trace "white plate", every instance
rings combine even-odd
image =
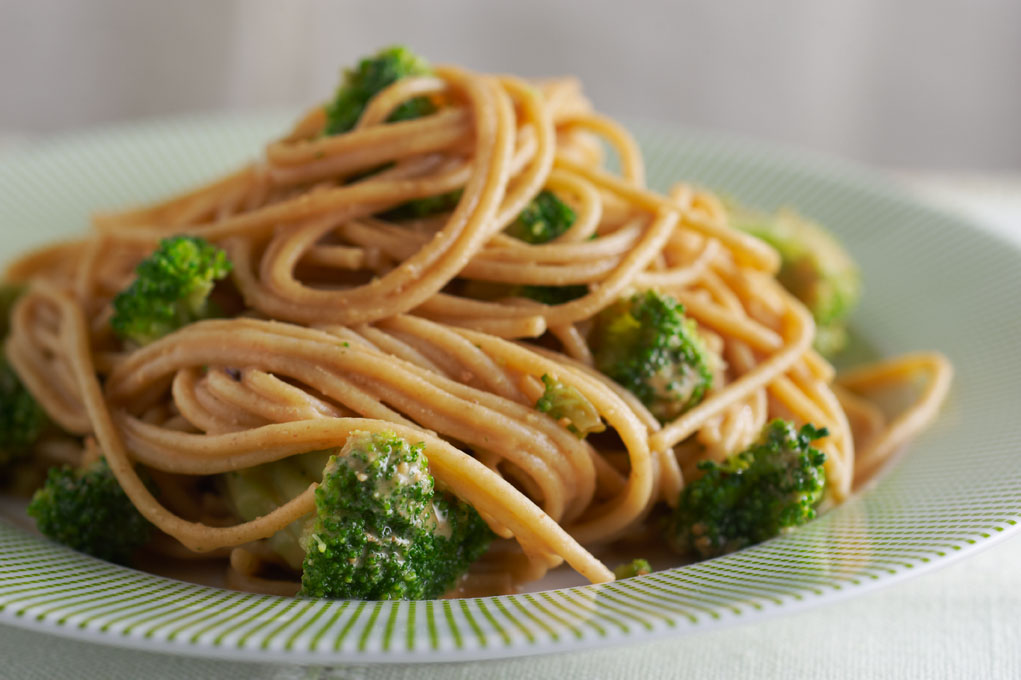
[[[1021,365],[1013,345],[1021,334],[1021,252],[969,223],[922,206],[884,179],[836,162],[749,142],[648,125],[636,125],[646,155],[651,185],[663,188],[676,179],[694,180],[767,210],[789,203],[838,232],[862,265],[867,291],[853,325],[866,342],[884,354],[931,348],[948,353],[958,371],[952,394],[941,418],[877,486],[793,534],[717,559],[604,586],[584,586],[506,597],[414,602],[321,602],[238,593],[166,579],[88,558],[0,521],[0,622],[102,643],[195,655],[302,663],[452,661],[566,651],[674,635],[777,614],[855,594],[948,563],[1014,531],[1021,513],[1021,471],[1016,452],[1021,436]],[[0,242],[6,259],[32,245],[84,232],[89,211],[159,198],[209,178],[257,154],[264,141],[286,128],[287,116],[184,118],[118,127],[58,139],[0,158]]]

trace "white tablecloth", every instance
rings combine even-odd
[[[0,678],[14,680],[70,678],[138,679],[143,678],[182,680],[217,678],[256,680],[479,678],[555,678],[562,680],[685,678],[708,680],[746,677],[795,679],[802,678],[852,679],[1021,678],[1021,537],[1015,537],[945,568],[872,593],[795,614],[738,627],[659,642],[573,654],[454,665],[314,669],[209,661],[101,647],[0,626]],[[969,214],[989,228],[1021,242],[1021,177],[929,176],[910,173],[900,175],[909,188],[945,208]]]

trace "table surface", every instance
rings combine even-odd
[[[765,621],[658,642],[573,654],[453,665],[313,668],[221,662],[115,649],[0,626],[0,678],[15,680],[67,678],[166,678],[176,680],[207,678],[242,678],[246,680],[378,679],[555,677],[561,680],[613,678],[787,678],[1021,678],[1021,579],[1021,537],[1015,537],[943,569],[856,598]],[[1021,243],[1021,176],[937,175],[893,173],[910,190],[932,204],[966,215],[989,229]]]

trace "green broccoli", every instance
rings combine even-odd
[[[587,399],[573,386],[566,385],[548,374],[544,374],[541,378],[546,390],[534,407],[541,412],[546,413],[556,421],[564,423],[569,431],[582,438],[593,432],[601,432],[606,429],[597,410],[591,402]]]
[[[50,422],[44,411],[25,387],[13,369],[4,358],[0,356],[0,468],[28,455],[32,447],[49,427]]]
[[[311,484],[320,482],[332,451],[318,451],[303,454],[273,463],[228,473],[223,476],[226,492],[238,515],[246,522],[267,514],[307,489]],[[307,518],[301,518],[266,540],[267,546],[294,571],[300,571],[306,553],[300,544],[308,522]]]
[[[39,530],[45,535],[72,548],[112,562],[127,564],[134,552],[150,539],[153,527],[138,511],[122,489],[105,460],[101,459],[83,469],[75,470],[68,466],[50,469],[44,486],[35,493],[28,507],[28,514],[35,519]]]
[[[420,219],[425,218],[441,213],[452,211],[460,200],[463,191],[459,189],[451,192],[419,199],[415,199],[397,206],[381,215],[384,219],[393,220]]]
[[[344,599],[428,599],[443,595],[487,548],[493,534],[471,506],[436,491],[421,444],[412,445],[392,432],[379,433],[353,432],[343,449],[302,455],[227,476],[227,491],[242,518],[249,519],[265,513],[321,478],[322,482],[316,492],[316,515],[311,519],[298,521],[269,540],[268,545],[296,571],[301,569],[302,596],[317,598]]]
[[[25,387],[11,365],[7,361],[5,356],[0,351],[0,469],[27,456],[35,443],[49,427],[50,423],[44,411]],[[0,344],[9,332],[9,318],[12,307],[25,290],[24,286],[13,284],[2,284],[0,288]]]
[[[472,507],[436,493],[422,444],[411,445],[393,433],[354,433],[338,456],[332,457],[325,468],[323,482],[316,493],[317,514],[305,539],[306,553],[302,577],[302,594],[311,597],[374,599],[424,599],[442,596],[487,548],[492,534]]]
[[[325,106],[327,119],[324,131],[324,135],[335,135],[350,131],[357,124],[370,100],[386,88],[404,77],[431,75],[433,71],[427,61],[402,46],[395,46],[382,50],[372,57],[362,59],[356,68],[345,70],[343,81],[332,101]],[[439,195],[413,200],[398,206],[382,214],[383,218],[392,220],[417,219],[452,210],[460,199],[461,191],[457,190]],[[417,97],[404,102],[393,111],[387,120],[391,122],[414,119],[433,113],[437,107],[428,97]],[[375,168],[360,176],[371,176],[381,168]]]
[[[545,243],[565,233],[573,224],[576,216],[572,208],[547,189],[535,197],[505,231],[508,235],[531,244]],[[491,297],[525,297],[547,305],[559,305],[584,296],[589,292],[588,286],[583,284],[560,286],[537,285],[505,286],[495,284],[486,288]],[[384,219],[419,219],[452,210],[461,198],[462,190],[407,202],[383,214]]]
[[[684,317],[684,307],[671,297],[649,290],[621,299],[600,312],[589,338],[598,370],[635,394],[660,422],[670,421],[700,402],[712,383],[711,358],[696,330],[695,322]]]
[[[584,284],[557,286],[527,285],[515,287],[513,292],[515,296],[521,296],[548,305],[556,305],[563,304],[587,295],[590,288]]]
[[[825,355],[832,355],[843,349],[847,342],[846,321],[858,302],[861,294],[861,276],[856,264],[837,239],[820,225],[789,210],[781,210],[772,216],[764,215],[732,206],[730,213],[734,226],[761,239],[775,248],[781,256],[781,267],[778,278],[782,285],[809,308],[817,324],[815,348]]]
[[[532,244],[541,244],[561,235],[571,227],[576,217],[573,209],[550,192],[544,190],[535,197],[505,231],[509,235]],[[514,285],[492,282],[472,282],[464,291],[468,296],[480,299],[497,299],[507,297],[525,297],[547,305],[559,305],[584,296],[590,291],[586,284],[557,286],[543,285]],[[417,219],[452,210],[461,198],[462,190],[407,202],[383,214],[385,219]]]
[[[539,244],[546,243],[560,236],[571,228],[576,218],[574,210],[549,190],[543,190],[530,202],[514,221],[504,230],[508,235],[531,244]]]
[[[428,75],[432,72],[428,63],[405,47],[395,46],[382,50],[373,57],[362,59],[356,68],[345,70],[343,81],[334,98],[326,107],[327,120],[324,133],[330,135],[344,133],[354,128],[370,100],[382,91],[404,77]],[[431,114],[436,108],[427,97],[416,97],[401,104],[389,117],[389,121],[408,120]]]
[[[576,218],[574,210],[550,191],[544,189],[526,206],[515,220],[504,230],[508,235],[531,244],[541,244],[550,241],[566,232],[573,224]],[[452,210],[461,198],[462,189],[408,202],[383,214],[390,219],[404,219],[421,218]]]
[[[635,558],[632,562],[622,564],[613,569],[614,575],[617,580],[635,577],[648,574],[652,572],[652,568],[648,561],[642,558]]]
[[[530,202],[514,221],[505,230],[506,234],[531,244],[541,244],[546,243],[560,236],[571,228],[576,218],[574,210],[549,190],[543,190]],[[512,295],[524,297],[549,305],[559,305],[584,296],[589,292],[588,286],[583,284],[561,286],[527,285],[515,288]]]
[[[722,555],[765,540],[801,525],[814,518],[824,494],[826,479],[824,468],[825,454],[811,446],[812,442],[829,434],[825,428],[819,429],[807,424],[799,430],[787,421],[775,420],[766,425],[760,442],[720,463],[705,461],[698,464],[703,476],[685,486],[668,524],[667,540],[678,552],[695,554],[704,559]]]
[[[216,281],[223,279],[232,271],[232,265],[224,251],[197,237],[178,236],[162,240],[155,252],[138,265],[136,280],[113,300],[114,314],[111,323],[116,333],[122,338],[140,345],[148,344],[192,322],[218,315],[219,309],[208,299]]]

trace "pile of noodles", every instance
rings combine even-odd
[[[438,486],[471,503],[503,541],[478,567],[491,591],[538,577],[564,561],[594,583],[614,578],[592,549],[641,530],[654,507],[673,506],[698,460],[718,460],[755,442],[765,422],[777,416],[829,428],[818,446],[827,454],[828,498],[839,503],[895,450],[933,418],[949,384],[949,367],[939,354],[918,354],[861,369],[836,381],[832,367],[812,350],[814,327],[810,313],[777,284],[778,254],[762,242],[729,227],[721,204],[711,193],[680,183],[667,196],[646,188],[641,154],[626,130],[593,111],[573,79],[532,82],[442,66],[433,76],[402,79],[373,99],[353,131],[324,137],[325,109],[311,110],[286,137],[269,144],[260,160],[187,194],[150,207],[97,217],[89,236],[30,254],[10,267],[7,278],[32,284],[14,311],[6,355],[27,387],[58,426],[86,442],[43,441],[35,453],[40,460],[81,462],[102,454],[137,509],[164,533],[158,549],[178,555],[205,553],[229,560],[240,588],[273,588],[257,576],[262,540],[314,510],[313,487],[267,515],[238,525],[204,477],[342,445],[351,432],[392,430],[414,442],[421,441]],[[651,288],[680,300],[717,361],[712,388],[700,404],[661,426],[634,396],[595,370],[585,336],[595,314],[624,295]],[[198,234],[229,253],[240,313],[231,318],[197,322],[142,348],[125,347],[110,331],[111,299],[131,282],[136,265],[166,236]],[[535,407],[544,373],[578,389],[597,409],[613,435],[581,440]],[[549,189],[575,209],[577,218],[569,231],[549,243],[532,245],[501,233],[542,189]],[[484,300],[465,296],[476,284],[585,285],[587,295],[549,306],[523,298]],[[396,205],[462,189],[454,211],[428,218],[392,221],[383,216]],[[886,416],[862,395],[912,381],[921,385],[911,408]],[[434,115],[401,122],[383,122],[400,103],[421,95],[443,102]],[[619,174],[604,167],[604,144],[619,158]],[[158,500],[137,474],[144,467],[159,489]]]

